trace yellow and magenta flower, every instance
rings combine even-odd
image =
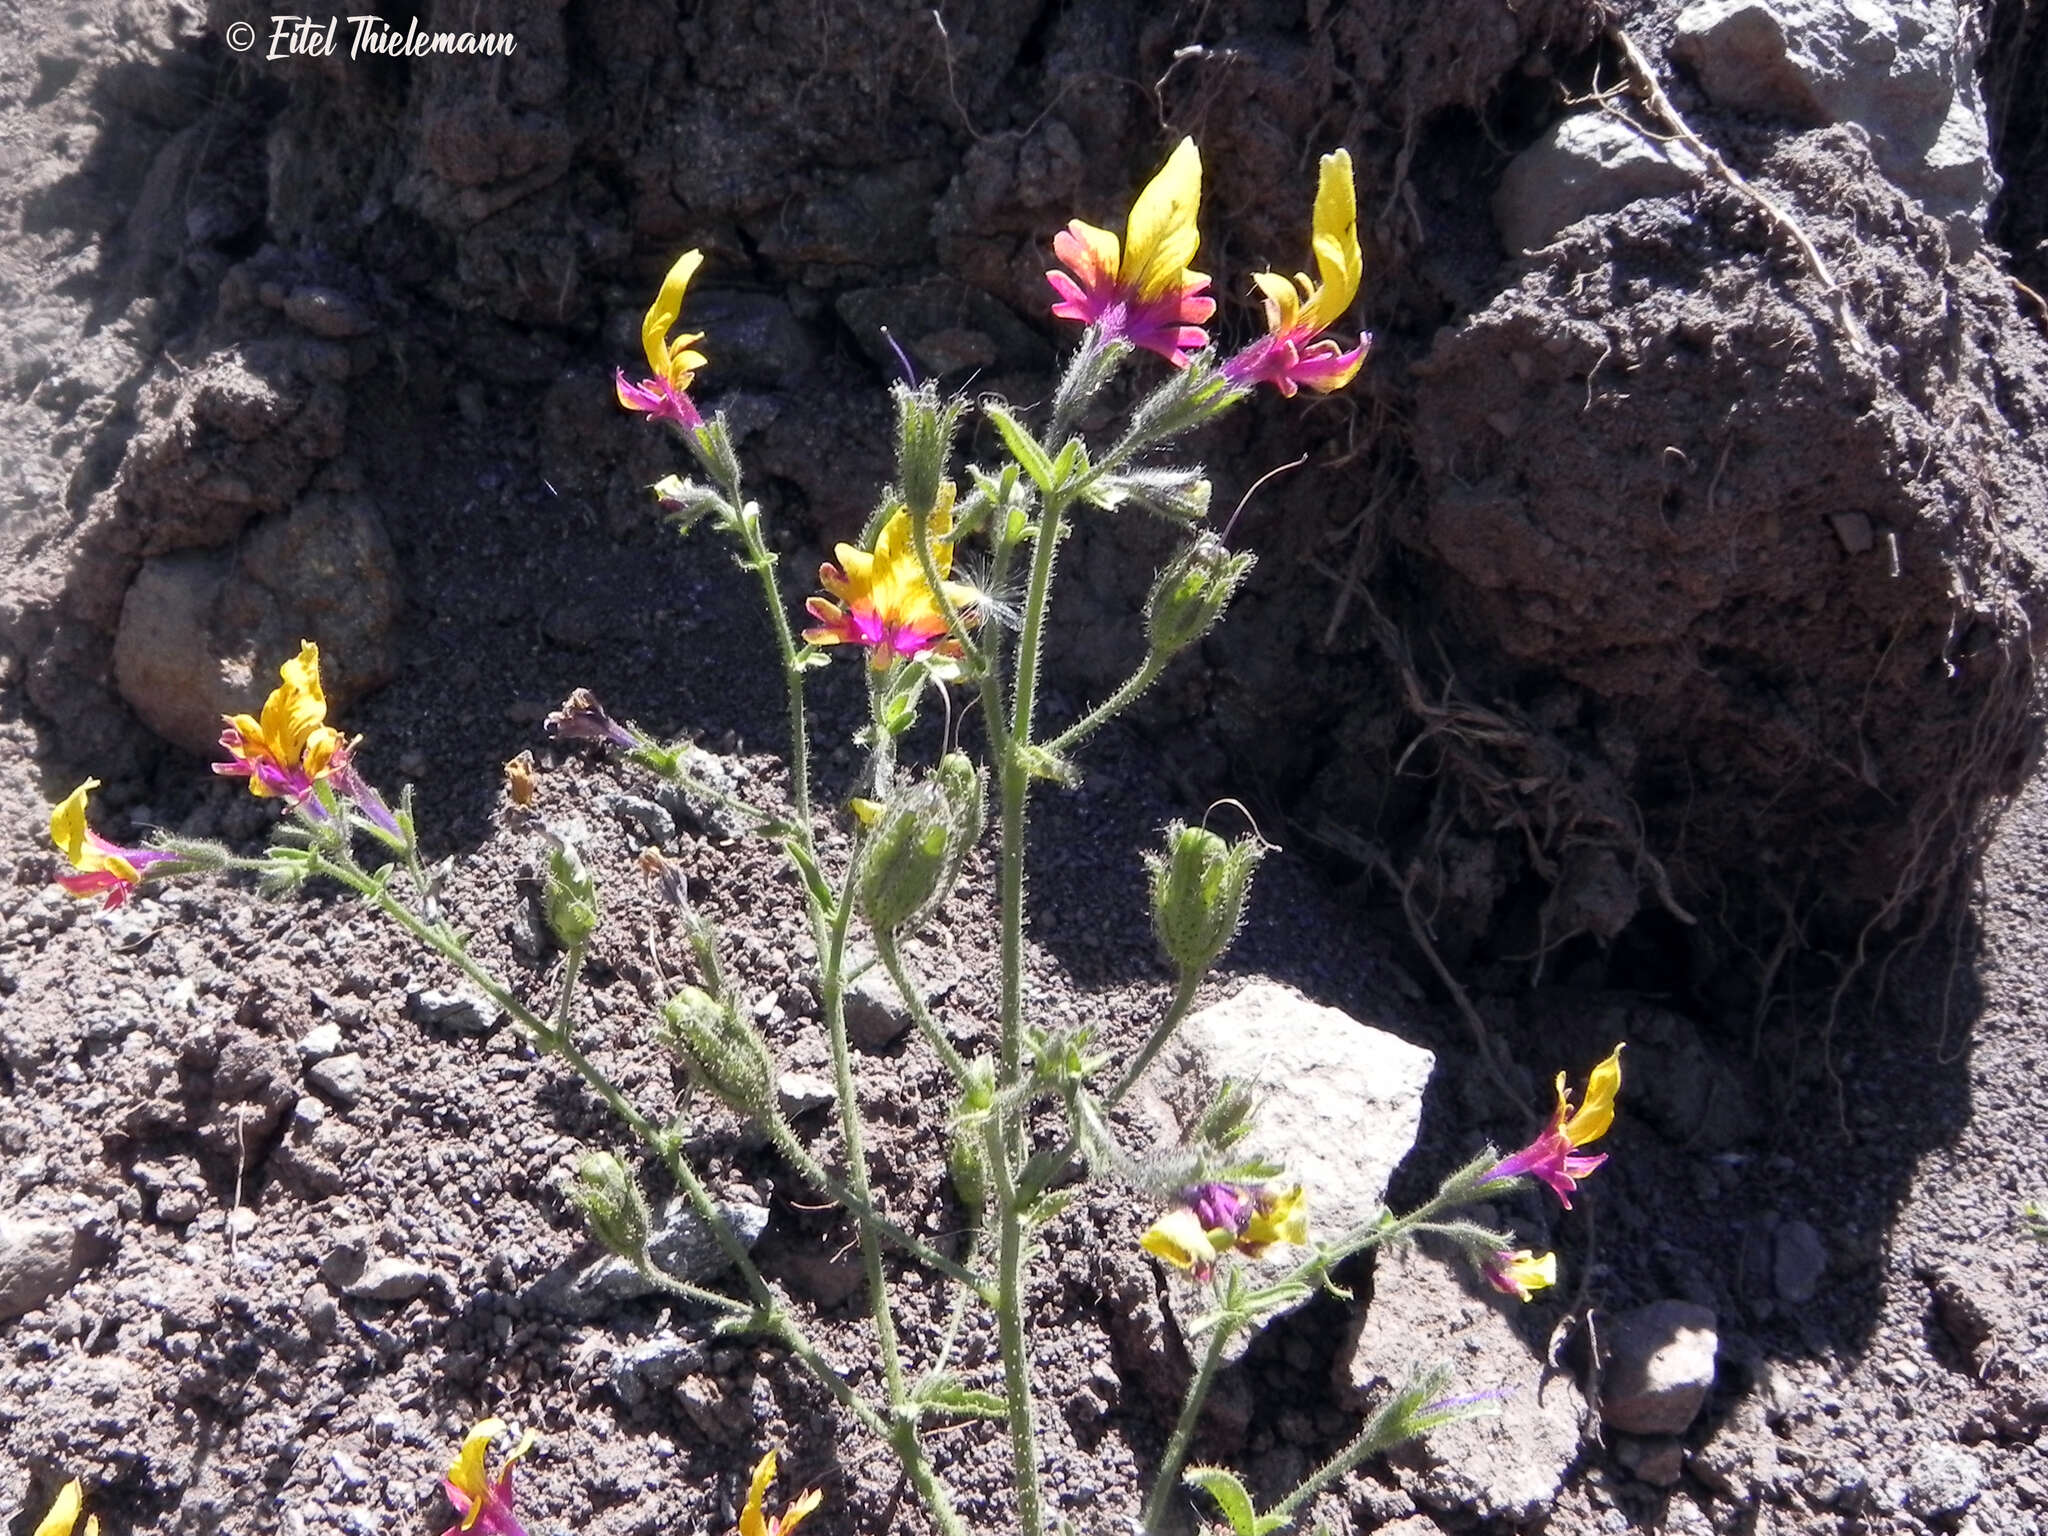
[[[766,1492],[776,1475],[777,1454],[771,1449],[761,1458],[753,1472],[749,1494],[739,1518],[738,1527],[739,1536],[789,1536],[799,1523],[818,1508],[822,1502],[822,1493],[815,1489],[807,1490],[778,1517],[764,1516],[763,1505]]]
[[[702,333],[670,334],[678,322],[686,289],[704,260],[700,250],[684,252],[670,268],[655,299],[643,318],[641,341],[652,376],[637,383],[629,382],[623,369],[617,370],[615,384],[619,401],[625,408],[691,431],[702,425],[702,416],[687,393],[697,371],[707,366],[707,359],[694,348],[704,339]]]
[[[1245,390],[1266,381],[1291,398],[1302,385],[1326,394],[1347,385],[1360,369],[1371,339],[1363,334],[1350,350],[1323,334],[1349,311],[1361,283],[1363,266],[1357,231],[1356,195],[1349,152],[1341,149],[1322,158],[1314,215],[1312,245],[1319,281],[1300,274],[1291,279],[1268,270],[1252,277],[1263,297],[1269,332],[1223,363],[1222,373],[1232,386]]]
[[[1590,1073],[1583,1102],[1575,1111],[1570,1102],[1564,1072],[1556,1078],[1557,1106],[1546,1126],[1527,1147],[1496,1164],[1485,1176],[1484,1184],[1526,1177],[1542,1181],[1556,1193],[1563,1208],[1571,1208],[1570,1193],[1606,1160],[1606,1155],[1575,1156],[1573,1151],[1602,1137],[1613,1123],[1615,1099],[1621,1082],[1620,1059],[1623,1046],[1619,1045]]]
[[[455,1536],[469,1532],[483,1532],[487,1536],[527,1536],[514,1511],[513,1467],[535,1444],[535,1435],[529,1430],[505,1459],[495,1481],[487,1476],[487,1454],[492,1442],[509,1432],[501,1419],[488,1418],[473,1426],[444,1476],[444,1490],[461,1518],[442,1535]]]
[[[1537,1255],[1527,1249],[1512,1251],[1500,1250],[1482,1263],[1482,1270],[1489,1283],[1503,1293],[1517,1296],[1524,1302],[1529,1301],[1537,1290],[1551,1287],[1556,1283],[1557,1263],[1555,1253]]]
[[[1234,1250],[1257,1259],[1276,1243],[1305,1244],[1308,1237],[1307,1200],[1302,1188],[1252,1190],[1233,1184],[1210,1182],[1184,1191],[1180,1202],[1155,1222],[1140,1239],[1143,1250],[1202,1279],[1222,1256]]]
[[[820,567],[820,582],[837,602],[820,596],[808,600],[807,611],[818,623],[804,632],[804,639],[815,645],[853,644],[868,647],[871,666],[881,671],[897,659],[934,651],[948,656],[958,652],[935,593],[927,581],[914,544],[909,510],[900,506],[885,520],[872,552],[843,543],[835,546],[839,564],[825,563]],[[953,548],[951,538],[954,491],[949,481],[944,483],[929,522],[933,561],[942,580],[951,574]],[[945,591],[957,611],[970,618],[978,597],[973,588],[946,580]]]
[[[89,792],[100,786],[100,780],[88,778],[50,812],[49,829],[51,839],[73,867],[74,873],[57,877],[57,884],[73,895],[85,898],[104,896],[103,911],[120,907],[147,876],[143,873],[151,864],[175,857],[164,850],[122,847],[95,834],[86,823],[85,807]]]
[[[48,1512],[35,1529],[33,1536],[72,1536],[83,1509],[82,1487],[79,1480],[73,1479],[59,1493]],[[96,1516],[85,1519],[83,1536],[97,1536],[98,1524]]]
[[[234,761],[212,765],[215,773],[249,778],[251,791],[259,797],[284,797],[299,803],[311,795],[316,783],[346,769],[350,750],[338,732],[325,723],[326,703],[320,680],[318,646],[303,640],[298,656],[280,666],[281,685],[268,696],[259,719],[246,715],[228,716],[220,742]]]
[[[1062,299],[1051,311],[1055,316],[1098,327],[1104,340],[1120,340],[1154,352],[1180,368],[1209,343],[1203,326],[1215,312],[1215,299],[1204,295],[1210,279],[1188,267],[1200,244],[1197,223],[1201,186],[1201,159],[1192,138],[1184,138],[1131,208],[1122,245],[1114,234],[1076,219],[1054,239],[1054,253],[1068,270],[1047,272],[1047,279]]]

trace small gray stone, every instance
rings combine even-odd
[[[887,1050],[912,1028],[912,1016],[889,976],[878,963],[861,972],[845,990],[843,1005],[849,1039],[859,1049],[872,1053]]]
[[[345,1045],[339,1024],[330,1021],[321,1023],[310,1030],[299,1040],[297,1048],[302,1060],[311,1063],[339,1054]]]
[[[307,1081],[314,1089],[345,1108],[360,1099],[367,1087],[367,1074],[364,1060],[358,1053],[350,1052],[315,1062],[306,1072]]]
[[[375,329],[375,322],[362,306],[350,296],[338,290],[318,285],[304,285],[294,289],[284,301],[283,311],[289,319],[314,335],[330,339],[346,339],[368,334]]]
[[[182,1225],[196,1219],[203,1211],[203,1201],[200,1193],[186,1186],[180,1185],[162,1190],[155,1200],[155,1219],[168,1224]]]
[[[1796,1304],[1811,1300],[1816,1294],[1828,1261],[1827,1249],[1818,1231],[1805,1221],[1790,1221],[1779,1226],[1773,1236],[1773,1282],[1776,1293],[1781,1300]]]
[[[0,1216],[0,1321],[5,1321],[37,1309],[70,1288],[84,1268],[84,1256],[78,1230],[69,1222],[52,1219],[19,1219]]]
[[[663,1334],[636,1345],[622,1353],[614,1362],[612,1376],[614,1389],[628,1405],[636,1403],[651,1389],[658,1390],[672,1387],[685,1376],[702,1372],[706,1363],[702,1347],[694,1341],[671,1334]]]
[[[441,1287],[443,1283],[435,1271],[406,1260],[390,1257],[377,1257],[369,1260],[354,1279],[343,1285],[344,1294],[354,1299],[387,1302],[409,1300]]]
[[[1845,552],[1854,555],[1867,553],[1874,547],[1875,539],[1870,518],[1861,512],[1830,513],[1829,520],[1835,533]]]
[[[526,1300],[536,1308],[578,1321],[593,1320],[611,1313],[619,1303],[658,1293],[661,1289],[628,1263],[608,1253],[589,1263],[563,1263],[544,1275],[527,1290]],[[710,1231],[680,1197],[664,1205],[648,1248],[656,1266],[675,1279],[698,1283],[728,1268],[727,1258]],[[719,1208],[743,1244],[750,1249],[766,1229],[769,1213],[764,1207],[748,1202],[723,1202]]]
[[[1948,1442],[1932,1442],[1921,1447],[1909,1468],[1905,1502],[1909,1511],[1923,1519],[1932,1521],[1958,1515],[1979,1497],[1984,1484],[1984,1470],[1977,1458],[1964,1448]]]
[[[778,1102],[784,1114],[793,1118],[831,1104],[836,1100],[836,1094],[832,1083],[821,1075],[792,1071],[780,1073],[777,1083]]]
[[[503,1016],[503,1010],[494,1001],[472,987],[414,989],[408,993],[407,1004],[409,1015],[419,1022],[438,1026],[461,1033],[482,1035],[497,1027]]]
[[[599,796],[596,802],[599,809],[636,826],[648,843],[666,845],[672,843],[676,835],[675,821],[671,813],[652,800],[621,793],[609,793]]]
[[[1613,1447],[1617,1460],[1639,1480],[1654,1487],[1669,1488],[1676,1486],[1682,1478],[1685,1464],[1684,1443],[1675,1436],[1648,1436],[1616,1435]]]
[[[1566,116],[1508,165],[1494,194],[1492,211],[1504,245],[1514,254],[1546,247],[1565,227],[1593,215],[1617,211],[1638,200],[1682,193],[1699,185],[1705,165],[1684,145],[1661,143],[1603,110]]]
[[[1601,1418],[1613,1429],[1641,1435],[1679,1435],[1691,1424],[1714,1381],[1718,1339],[1715,1313],[1709,1306],[1668,1299],[1641,1307],[1608,1321],[1600,1333],[1602,1364]]]

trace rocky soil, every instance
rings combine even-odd
[[[2048,1519],[2048,1247],[2021,1237],[2020,1206],[2048,1192],[2040,1028],[2048,803],[2034,768],[2048,465],[2048,177],[2037,6],[1433,1],[1180,6],[894,5],[429,4],[420,24],[512,30],[511,60],[265,58],[226,41],[256,9],[90,1],[0,18],[0,1521],[23,1536],[63,1479],[82,1475],[108,1532],[439,1530],[438,1471],[465,1426],[494,1411],[542,1434],[521,1489],[535,1531],[726,1530],[759,1450],[782,1448],[784,1487],[822,1486],[824,1532],[923,1524],[889,1467],[775,1351],[715,1338],[686,1311],[569,1285],[592,1256],[562,1182],[616,1127],[448,975],[334,896],[179,884],[106,917],[50,888],[47,806],[92,772],[110,836],[158,826],[258,846],[271,814],[202,763],[219,713],[259,701],[289,645],[320,640],[336,711],[378,783],[409,782],[482,952],[538,996],[557,976],[531,904],[538,831],[502,802],[502,762],[538,755],[541,813],[590,827],[608,901],[582,1032],[651,1112],[688,1114],[691,1147],[844,1363],[868,1357],[846,1228],[779,1160],[685,1090],[639,1011],[675,969],[673,928],[633,866],[649,841],[683,862],[828,1157],[802,924],[768,850],[660,808],[618,767],[544,743],[539,719],[575,685],[662,733],[693,733],[764,806],[783,782],[763,628],[724,551],[657,526],[644,499],[667,451],[609,400],[654,278],[683,244],[705,247],[706,404],[727,411],[773,527],[791,604],[885,474],[887,327],[947,385],[1041,399],[1057,353],[1041,281],[1051,232],[1076,214],[1110,224],[1175,135],[1196,133],[1208,167],[1204,250],[1232,341],[1251,333],[1243,272],[1301,264],[1314,156],[1342,142],[1358,162],[1375,356],[1349,394],[1247,409],[1205,445],[1223,507],[1296,455],[1236,524],[1263,562],[1241,606],[1038,821],[1030,971],[1037,1010],[1128,1045],[1164,1002],[1136,857],[1165,821],[1234,794],[1280,844],[1210,1003],[1279,983],[1434,1056],[1392,1197],[1412,1200],[1485,1140],[1519,1143],[1543,1110],[1549,1074],[1632,1042],[1614,1156],[1571,1214],[1529,1197],[1495,1214],[1562,1258],[1565,1286],[1519,1310],[1480,1295],[1428,1251],[1399,1256],[1272,1327],[1228,1374],[1201,1449],[1272,1493],[1342,1441],[1389,1376],[1441,1352],[1506,1409],[1350,1478],[1309,1513],[1330,1531],[2025,1532]],[[1144,1215],[1106,1187],[1062,1219],[1037,1293],[1052,1491],[1081,1527],[1121,1528],[1160,1452],[1185,1364],[1174,1293],[1133,1245]],[[859,1060],[885,1204],[939,1241],[961,1224],[940,1177],[939,1064],[878,1008]],[[1074,540],[1050,710],[1071,716],[1127,670],[1159,530],[1117,519]],[[977,866],[957,912],[916,947],[963,1048],[990,1029],[988,870]],[[977,1527],[1002,1529],[1002,1448],[977,1426],[934,1442]],[[820,740],[845,742],[859,704],[849,666],[821,689]],[[1629,77],[1619,24],[1657,77],[1661,104],[1598,99]],[[933,1347],[944,1297],[912,1291],[909,1342]],[[850,749],[822,762],[829,804],[853,790]],[[1505,1092],[1473,1050],[1475,1028],[1511,1056]]]

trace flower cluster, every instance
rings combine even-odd
[[[347,768],[351,749],[336,730],[325,723],[326,702],[320,678],[318,646],[303,640],[298,655],[280,666],[281,685],[268,696],[259,718],[246,715],[227,716],[220,743],[232,760],[214,765],[216,774],[248,778],[252,792],[259,797],[283,797],[298,805],[312,795],[316,785]]]
[[[1613,1123],[1615,1100],[1621,1084],[1620,1058],[1623,1046],[1619,1045],[1590,1073],[1583,1101],[1574,1110],[1562,1072],[1556,1078],[1557,1105],[1545,1126],[1526,1147],[1494,1164],[1479,1178],[1478,1194],[1528,1177],[1550,1186],[1565,1209],[1571,1208],[1570,1193],[1606,1160],[1606,1154],[1575,1155],[1577,1149],[1602,1137]],[[1556,1284],[1556,1255],[1537,1255],[1528,1250],[1501,1250],[1481,1260],[1481,1272],[1496,1289],[1527,1301],[1535,1291]]]
[[[1184,1190],[1180,1200],[1146,1231],[1140,1242],[1145,1251],[1202,1279],[1222,1256],[1233,1251],[1258,1259],[1277,1243],[1304,1245],[1308,1235],[1307,1199],[1301,1186],[1257,1189],[1213,1181]]]
[[[1181,368],[1210,343],[1202,325],[1214,315],[1215,301],[1203,295],[1210,278],[1187,267],[1199,245],[1200,160],[1192,140],[1183,140],[1131,208],[1122,251],[1114,235],[1077,220],[1054,241],[1054,252],[1067,270],[1046,273],[1060,300],[1052,314],[1095,327],[1100,338],[1151,350]],[[1264,300],[1268,332],[1225,361],[1221,373],[1232,388],[1245,392],[1264,382],[1291,397],[1303,386],[1326,394],[1349,383],[1361,367],[1370,339],[1362,336],[1350,349],[1324,334],[1350,310],[1362,279],[1353,170],[1348,152],[1340,149],[1322,158],[1310,242],[1319,279],[1260,271],[1251,278]]]
[[[950,639],[946,618],[914,546],[910,511],[899,506],[883,523],[872,551],[843,543],[836,546],[838,564],[826,563],[820,569],[820,582],[832,596],[810,598],[806,609],[817,623],[803,632],[805,641],[820,646],[851,644],[867,647],[872,667],[882,671],[897,660],[932,652],[944,655],[958,654],[958,642]],[[930,550],[948,600],[964,617],[972,613],[977,594],[972,588],[945,580],[952,568],[953,487],[945,483],[929,519]]]

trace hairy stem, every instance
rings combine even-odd
[[[1166,668],[1169,659],[1149,653],[1143,664],[1108,698],[1046,744],[1046,750],[1055,755],[1063,755],[1085,741],[1149,689]]]
[[[1161,1461],[1157,1477],[1141,1516],[1146,1533],[1157,1533],[1190,1451],[1206,1400],[1221,1364],[1223,1353],[1234,1330],[1233,1320],[1226,1315],[1211,1331],[1209,1341],[1195,1375],[1189,1384],[1183,1405]]]
[[[984,1155],[995,1190],[998,1216],[998,1321],[1021,1536],[1044,1536],[1045,1526],[1036,1435],[1034,1396],[1024,1311],[1022,1275],[1023,1219],[1010,1169],[1007,1141],[1000,1116],[990,1115],[984,1126]]]
[[[877,930],[875,936],[877,954],[911,1014],[912,1021],[939,1056],[957,1083],[964,1087],[970,1076],[966,1062],[932,1017],[922,991],[908,972],[894,934]]]

